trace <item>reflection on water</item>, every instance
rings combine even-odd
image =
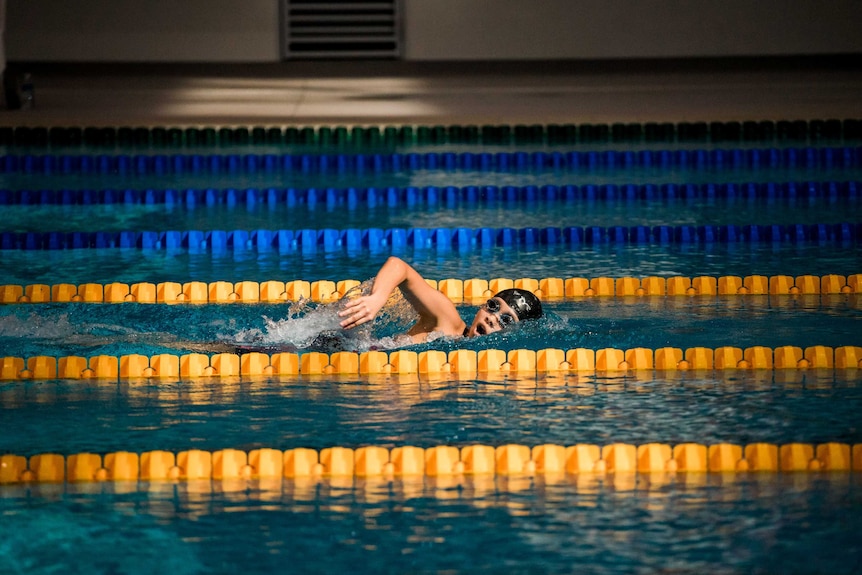
[[[30,251],[8,250],[3,252],[4,284],[111,283],[216,281],[317,280],[361,280],[372,277],[390,254],[401,256],[429,279],[503,278],[596,277],[699,276],[805,274],[856,274],[862,267],[862,251],[854,249],[854,243],[744,243],[732,243],[644,245],[611,243],[600,244],[474,247],[465,250],[403,247],[376,249],[296,250],[259,252],[255,250],[213,252],[209,251],[113,249],[52,250],[40,252],[37,260]]]
[[[821,443],[833,441],[853,444],[862,442],[857,416],[862,406],[862,382],[855,370],[837,371],[799,370],[766,372],[731,370],[724,372],[577,376],[460,378],[430,379],[414,376],[381,376],[365,380],[347,377],[256,378],[251,380],[213,378],[190,381],[98,381],[12,382],[0,385],[0,414],[7,432],[0,436],[0,451],[28,456],[38,453],[60,453],[204,449],[309,448],[377,446],[389,448],[399,446],[540,444],[681,443]]]
[[[172,572],[277,573],[288,561],[292,572],[353,572],[526,571],[540,564],[543,572],[589,571],[599,573],[657,572],[852,572],[862,558],[858,538],[862,514],[862,485],[855,474],[846,473],[756,474],[644,474],[485,477],[463,476],[438,478],[285,480],[105,483],[0,487],[0,550],[0,567],[39,573],[60,569],[94,572],[146,573],[155,568],[172,568]],[[73,542],[77,553],[68,553],[69,545],[52,544]]]
[[[553,200],[470,202],[463,200],[447,201],[442,191],[438,193],[443,197],[429,204],[418,193],[422,211],[414,205],[370,205],[363,203],[347,206],[342,196],[341,202],[289,205],[285,202],[239,204],[218,203],[211,205],[177,204],[123,204],[89,205],[85,212],[75,205],[4,205],[4,223],[1,231],[26,232],[93,232],[201,230],[266,230],[398,228],[506,228],[586,226],[610,227],[639,225],[646,226],[778,224],[833,224],[858,221],[862,211],[862,202],[855,196],[818,199],[793,197],[765,198],[676,198],[657,200],[619,198],[609,200],[582,198],[566,201]],[[439,190],[455,185],[447,180]],[[514,184],[519,187],[528,185],[521,181]],[[517,209],[516,222],[513,216],[513,209]]]

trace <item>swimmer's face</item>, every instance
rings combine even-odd
[[[499,298],[495,297],[488,300],[477,312],[467,332],[467,337],[473,337],[493,333],[504,329],[518,322],[518,317],[514,310],[504,301]]]

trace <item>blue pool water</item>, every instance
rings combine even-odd
[[[858,573],[862,567],[862,481],[858,473],[649,474],[383,479],[30,484],[0,485],[0,573],[216,573],[329,572],[730,573]],[[0,454],[81,453],[323,447],[613,443],[862,443],[860,374],[852,369],[609,374],[459,378],[313,376],[131,381],[0,381]],[[798,238],[786,241],[536,244],[451,247],[421,246],[302,249],[119,248],[0,250],[1,284],[369,279],[392,252],[432,279],[847,274],[862,273],[859,239],[820,241]],[[748,197],[605,198],[586,200],[368,205],[131,203],[106,205],[2,204],[1,233],[409,228],[484,228],[834,224],[862,221],[859,195],[802,194]],[[862,306],[858,295],[587,298],[546,302],[547,318],[517,330],[473,340],[441,338],[410,349],[622,348],[862,345]],[[549,186],[859,182],[860,167],[699,167],[673,165],[610,169],[412,170],[357,174],[349,171],[128,174],[0,173],[0,190],[59,193],[63,190],[186,190],[508,186]],[[0,305],[0,356],[184,353],[183,349],[208,342],[280,337],[299,347],[332,319],[332,306],[278,304],[173,305],[52,304]],[[389,317],[347,341],[351,349],[385,348],[411,318],[399,307]],[[413,152],[512,152],[512,146],[414,146]],[[666,149],[665,144],[595,145],[600,150]],[[221,148],[217,153],[285,153],[285,148]],[[467,320],[476,309],[465,303],[457,311]],[[545,147],[523,145],[519,151],[551,151]],[[171,154],[214,153],[189,148]]]
[[[376,479],[256,481],[45,484],[0,487],[0,564],[6,572],[51,573],[57,565],[75,565],[72,572],[147,573],[167,568],[180,573],[270,573],[292,563],[291,572],[314,573],[359,563],[370,572],[570,572],[623,573],[673,569],[682,572],[854,573],[861,558],[858,536],[862,488],[858,474],[845,473],[679,474],[539,477]],[[583,377],[436,382],[385,380],[210,381],[141,383],[91,382],[11,383],[0,388],[3,424],[14,431],[0,446],[14,445],[15,453],[167,450],[346,445],[418,446],[556,442],[663,441],[670,442],[859,441],[858,412],[862,403],[859,382],[854,376],[795,372],[671,378]]]
[[[346,563],[374,573],[438,572],[647,573],[852,573],[858,571],[860,552],[858,544],[859,514],[851,511],[859,505],[858,476],[822,475],[693,477],[665,482],[662,478],[564,479],[558,482],[519,480],[476,481],[459,486],[428,480],[395,485],[366,482],[337,486],[287,483],[277,487],[258,485],[160,484],[16,488],[0,500],[5,520],[0,526],[2,560],[8,572],[48,573],[57,565],[72,565],[75,573],[270,573],[274,572],[319,573],[342,569]]]
[[[378,445],[386,447],[520,443],[525,445],[627,442],[637,444],[648,442],[680,443],[831,442],[860,443],[862,434],[857,413],[862,402],[862,387],[855,375],[827,372],[795,373],[755,373],[734,370],[718,374],[566,376],[526,377],[487,376],[479,379],[376,378],[359,380],[355,377],[233,380],[229,381],[87,382],[74,381],[2,384],[3,419],[15,433],[0,443],[3,449],[26,455],[56,451],[61,453],[204,449],[213,451],[230,447],[239,449],[350,446]]]
[[[391,253],[413,262],[430,279],[454,278],[465,279],[572,277],[621,277],[725,275],[797,275],[854,274],[860,267],[862,253],[853,246],[810,243],[797,245],[748,244],[737,245],[715,244],[707,246],[673,245],[665,246],[619,245],[583,246],[573,249],[562,246],[527,249],[497,247],[463,253],[457,251],[415,250],[368,252],[301,253],[255,252],[190,253],[186,250],[142,252],[138,250],[98,249],[35,252],[9,251],[3,254],[4,281],[13,284],[25,284],[139,282],[237,281],[297,280],[362,280],[372,277]]]
[[[547,317],[504,334],[494,334],[481,339],[445,338],[410,347],[418,352],[427,349],[481,349],[604,348],[715,347],[730,345],[743,348],[758,345],[776,347],[785,345],[838,347],[856,340],[862,328],[862,302],[857,295],[837,295],[825,296],[801,296],[597,298],[546,303]],[[95,305],[81,304],[41,304],[37,306],[0,306],[0,343],[7,354],[22,357],[38,355],[123,355],[131,353],[155,354],[197,350],[193,346],[216,341],[286,343],[305,349],[322,329],[336,330],[338,318],[334,314],[334,306],[309,305],[310,312],[297,311],[286,304],[161,305],[141,304]],[[378,319],[372,328],[352,332],[344,344],[347,349],[360,351],[391,346],[386,339],[409,328],[413,315],[396,310]],[[471,319],[477,307],[465,304],[457,306],[465,322]]]
[[[84,211],[77,205],[33,204],[4,205],[5,218],[3,231],[22,232],[75,232],[92,231],[115,232],[129,230],[145,231],[195,230],[317,229],[384,228],[493,227],[538,228],[576,226],[644,226],[780,224],[833,224],[859,221],[862,216],[862,197],[858,193],[816,197],[802,196],[807,184],[799,183],[800,195],[772,197],[692,197],[651,199],[623,197],[606,201],[602,198],[575,197],[571,199],[519,201],[448,202],[442,189],[436,195],[443,196],[432,204],[420,192],[415,206],[402,201],[395,205],[384,204],[373,206],[361,202],[349,207],[342,196],[340,203],[326,204],[324,190],[320,190],[321,199],[315,205],[307,201],[293,206],[286,201],[268,202],[265,190],[255,190],[262,199],[255,203],[233,200],[229,204],[226,190],[218,190],[215,195],[219,203],[196,205],[184,204],[146,203],[146,191],[137,193],[139,202],[128,204],[94,204]],[[517,207],[520,215],[514,221],[510,209]],[[243,189],[232,193],[242,197]],[[187,192],[174,193],[184,198]]]

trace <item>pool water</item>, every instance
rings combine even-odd
[[[1,501],[5,521],[0,526],[0,557],[6,572],[48,573],[57,565],[74,565],[69,573],[276,573],[319,573],[342,569],[346,563],[374,573],[433,572],[654,573],[853,573],[861,561],[858,543],[859,514],[849,511],[859,506],[858,476],[845,474],[820,476],[800,475],[774,477],[748,476],[665,478],[564,478],[557,481],[519,479],[475,481],[459,486],[425,479],[396,485],[363,481],[344,485],[221,485],[171,484],[52,486],[36,489],[16,488]]]
[[[713,374],[634,374],[519,376],[486,375],[477,379],[405,376],[368,378],[315,376],[237,380],[98,382],[67,381],[2,384],[3,420],[16,433],[2,444],[13,443],[18,454],[58,453],[204,449],[213,451],[230,447],[242,449],[307,447],[320,450],[334,445],[395,447],[409,444],[425,448],[438,445],[573,444],[643,443],[649,441],[675,444],[689,442],[746,444],[759,441],[778,443],[835,441],[857,443],[861,432],[857,413],[862,399],[862,387],[854,374],[814,370],[810,373],[730,371]]]
[[[409,348],[415,350],[557,348],[565,350],[577,348],[601,349],[606,348],[715,347],[730,345],[743,348],[759,345],[773,348],[785,345],[839,347],[856,338],[862,329],[862,299],[857,295],[834,294],[829,296],[667,297],[586,298],[545,303],[546,317],[505,333],[492,334],[482,339],[444,338]],[[337,304],[308,304],[302,307],[279,304],[164,305],[138,304],[48,304],[0,307],[0,343],[7,354],[22,357],[41,355],[63,356],[85,351],[87,355],[155,354],[197,351],[196,346],[213,342],[289,344],[302,349],[311,348],[315,336],[323,330],[338,330]],[[388,339],[409,328],[414,316],[402,306],[387,307],[373,325],[345,335],[342,347],[359,352],[390,347],[395,343]],[[470,321],[477,307],[462,303],[457,307],[464,321]]]
[[[75,565],[73,572],[148,573],[168,568],[181,573],[271,573],[291,564],[291,572],[314,573],[360,563],[370,572],[511,571],[566,573],[574,570],[601,573],[672,571],[853,573],[860,562],[860,479],[857,473],[643,474],[377,479],[139,482],[14,485],[0,488],[2,564],[5,572],[49,573],[58,565]],[[201,449],[347,445],[416,446],[559,442],[564,443],[654,440],[659,442],[858,441],[862,390],[855,375],[830,373],[754,373],[742,371],[718,376],[636,377],[565,377],[456,381],[330,379],[172,382],[16,382],[0,387],[1,415],[17,453],[142,451],[156,449]]]
[[[425,276],[437,280],[451,278],[467,279],[573,277],[648,277],[748,275],[797,275],[855,274],[862,262],[862,253],[851,245],[814,243],[779,245],[765,244],[650,245],[549,246],[541,248],[499,247],[463,252],[449,250],[443,253],[431,249],[413,250],[310,252],[294,251],[290,253],[245,251],[220,252],[176,250],[96,249],[30,252],[10,250],[3,254],[4,281],[13,284],[95,283],[136,282],[244,281],[291,280],[364,280],[372,277],[390,254],[397,255],[416,265]]]
[[[607,227],[640,225],[644,226],[780,224],[834,224],[859,221],[862,216],[862,196],[753,198],[701,197],[655,200],[637,198],[603,201],[599,199],[577,199],[557,201],[506,202],[456,203],[440,202],[418,206],[390,205],[348,207],[343,203],[290,205],[286,202],[272,203],[267,202],[228,204],[224,193],[219,193],[219,204],[196,206],[156,203],[92,205],[85,211],[74,205],[10,205],[4,207],[5,219],[3,231],[81,232],[92,231],[96,225],[103,232],[135,231],[296,229],[409,228],[468,227],[475,228],[597,226]],[[519,211],[517,222],[513,221],[511,210],[515,206]]]
[[[0,573],[255,573],[289,572],[688,573],[858,573],[862,565],[862,478],[858,472],[738,473],[649,473],[256,480],[22,483],[0,485]],[[0,454],[19,455],[276,448],[364,447],[648,443],[862,443],[862,376],[857,369],[728,370],[709,371],[411,376],[300,376],[184,379],[0,381]],[[667,167],[484,170],[418,169],[372,173],[309,171],[210,173],[0,173],[0,198],[58,197],[70,191],[165,190],[278,190],[514,186],[694,185],[843,183],[845,193],[734,197],[700,194],[645,199],[602,195],[545,201],[426,201],[376,205],[145,201],[93,205],[6,201],[0,232],[27,233],[408,228],[505,228],[858,224],[861,214],[859,166]],[[391,253],[402,257],[431,279],[661,276],[844,275],[862,273],[859,239],[819,240],[803,237],[779,241],[540,243],[482,246],[301,246],[276,250],[187,248],[0,249],[0,284],[304,280],[368,280]],[[568,298],[545,302],[546,318],[515,330],[472,340],[442,337],[409,350],[716,347],[862,346],[862,306],[859,294]],[[334,330],[336,304],[303,303],[198,305],[49,303],[0,306],[0,357],[182,353],[213,341],[289,343],[304,354],[320,329]],[[389,349],[413,317],[402,303],[388,309],[386,317],[343,340],[348,350]],[[415,152],[551,152],[547,146],[413,145]],[[593,150],[666,149],[669,143],[594,144]],[[220,148],[217,153],[285,153],[285,147]],[[214,152],[190,148],[171,152],[184,155]],[[457,306],[466,321],[476,306]],[[553,151],[588,149],[576,144]],[[673,149],[702,148],[680,142]]]
[[[688,183],[727,183],[799,181],[859,181],[862,167],[855,165],[844,167],[747,167],[694,167],[686,165],[675,165],[664,168],[655,166],[622,168],[597,166],[592,168],[548,169],[531,168],[491,170],[445,169],[436,170],[424,168],[360,173],[292,170],[268,172],[225,171],[217,174],[188,172],[164,173],[109,172],[86,174],[0,172],[0,189],[42,190],[47,189],[181,189],[214,187],[214,177],[218,182],[217,187],[234,189],[280,187],[309,188],[319,186],[342,188],[350,187],[429,186],[507,185],[626,184],[635,182],[643,184]]]

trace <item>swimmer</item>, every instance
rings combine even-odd
[[[348,301],[338,315],[344,318],[340,323],[342,329],[351,329],[373,320],[386,303],[393,291],[398,288],[420,317],[407,333],[414,343],[422,343],[432,334],[472,337],[498,332],[522,321],[540,318],[543,314],[540,300],[530,291],[518,289],[509,289],[498,292],[482,305],[469,326],[462,320],[455,306],[447,296],[430,286],[416,270],[399,258],[391,256],[376,274],[370,294],[357,297]]]
[[[401,345],[424,342],[433,336],[474,337],[501,331],[521,322],[542,317],[543,312],[540,300],[529,290],[509,289],[498,292],[480,307],[469,326],[462,320],[455,306],[447,296],[429,285],[417,271],[401,259],[393,256],[386,261],[373,280],[370,293],[354,297],[349,295],[341,303],[339,327],[343,330],[350,330],[372,321],[386,304],[391,294],[398,289],[420,317],[406,333],[398,337]],[[294,353],[302,351],[290,343],[251,341],[242,343],[225,341],[201,343],[161,341],[159,345],[204,353],[245,353],[258,352],[269,353],[290,352]],[[301,350],[331,353],[348,349],[351,344],[338,330],[326,329]]]

